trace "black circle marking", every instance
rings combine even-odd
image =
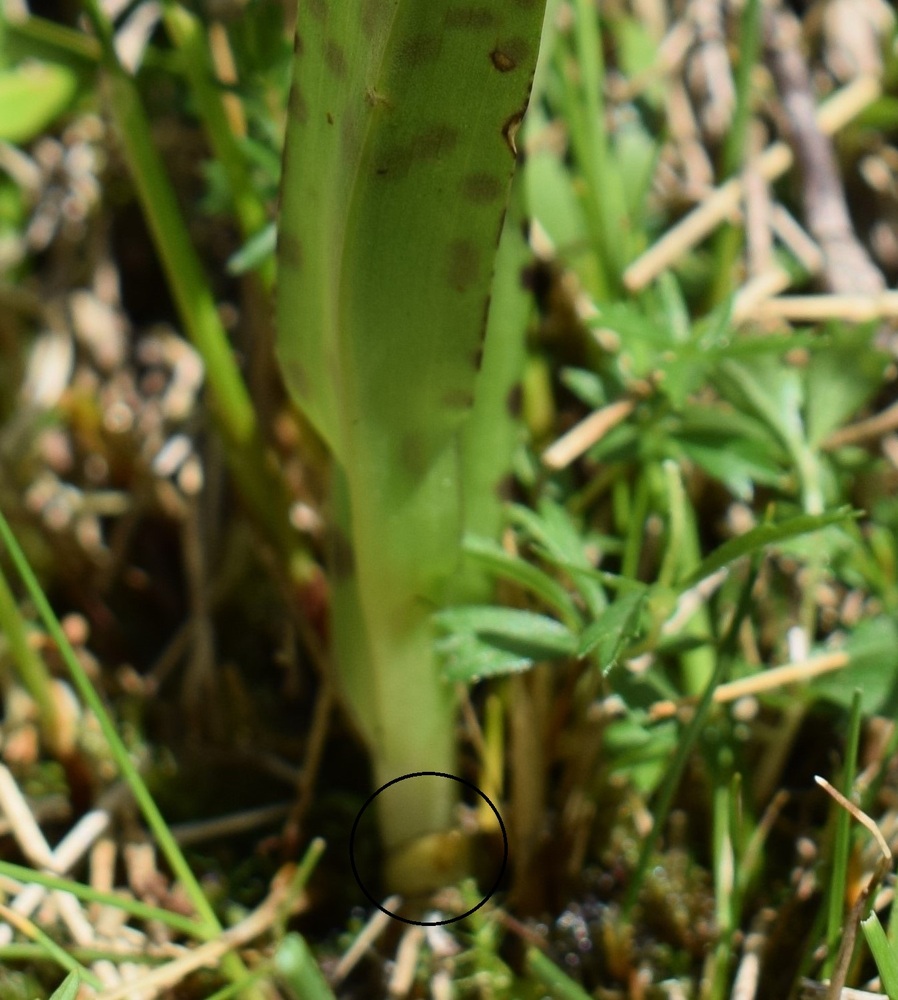
[[[354,877],[365,896],[376,908],[388,916],[404,923],[420,926],[439,926],[451,924],[464,919],[480,909],[496,892],[504,876],[507,865],[509,850],[507,831],[503,820],[496,806],[480,788],[468,780],[445,772],[427,771],[419,771],[402,775],[387,782],[370,795],[359,811],[353,823],[349,845],[350,861]],[[481,797],[491,809],[497,819],[503,840],[503,857],[499,872],[490,890],[476,905],[460,915],[443,920],[431,921],[418,921],[401,916],[385,908],[373,897],[364,884],[358,872],[355,860],[355,837],[362,815],[380,793],[400,781],[420,776],[433,776],[453,780],[467,787]]]

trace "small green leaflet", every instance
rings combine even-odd
[[[604,674],[616,664],[618,657],[639,630],[640,616],[647,599],[647,589],[623,594],[595,621],[584,630],[579,640],[578,656],[583,657],[591,654]]]
[[[306,1000],[334,1000],[334,995],[324,978],[312,952],[305,940],[298,933],[289,933],[278,946],[274,959],[274,965],[279,977],[293,995],[302,997]]]
[[[80,981],[78,974],[75,972],[71,972],[55,991],[54,991],[49,1000],[76,1000],[79,991]]]
[[[438,626],[449,634],[437,641],[437,648],[444,661],[443,675],[447,680],[467,682],[528,669],[534,662],[577,655],[578,637],[563,624],[549,617],[522,610],[477,605],[444,610],[435,616]]]

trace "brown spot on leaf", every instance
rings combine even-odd
[[[345,77],[347,73],[348,67],[342,47],[332,40],[328,40],[325,47],[325,61],[329,69],[333,75],[339,78]]]
[[[289,177],[291,168],[290,165],[292,161],[293,155],[292,149],[293,143],[289,141],[284,142],[282,157],[282,177]]]
[[[448,246],[447,275],[451,287],[460,292],[464,292],[478,277],[480,270],[480,255],[478,247],[473,241],[466,239],[455,239]]]
[[[475,371],[479,372],[483,362],[483,355],[484,353],[483,344],[481,344],[472,355],[472,365]]]
[[[459,131],[450,125],[439,124],[431,127],[420,133],[409,142],[400,143],[383,151],[378,158],[375,167],[375,175],[390,180],[399,180],[405,178],[414,162],[438,160],[451,153],[458,141]]]
[[[407,176],[414,156],[408,144],[399,144],[384,151],[377,160],[374,168],[376,176],[391,181],[400,180]]]
[[[280,261],[290,269],[297,270],[301,268],[303,261],[303,256],[302,247],[299,239],[293,234],[281,228],[278,237],[278,254]]]
[[[478,172],[466,175],[462,182],[462,193],[469,200],[478,204],[489,204],[502,196],[505,190],[505,184],[498,178],[492,174],[484,172]]]
[[[435,60],[439,54],[441,46],[441,40],[439,35],[426,33],[419,33],[405,39],[400,49],[400,62],[412,68],[420,66]]]
[[[506,410],[513,419],[517,419],[521,416],[523,401],[523,391],[520,383],[516,383],[510,390],[506,399]]]
[[[326,120],[329,125],[334,125],[334,118],[332,113],[329,110],[326,114]]]
[[[456,28],[474,30],[483,30],[497,27],[499,23],[499,18],[493,10],[487,7],[467,6],[469,7],[454,7],[447,11],[444,20],[445,28]]]
[[[298,31],[294,33],[293,48],[294,56],[301,56],[304,51],[304,45],[303,40]]]
[[[468,409],[473,405],[474,399],[473,393],[468,390],[456,387],[448,390],[444,393],[441,399],[442,405],[450,409]]]
[[[298,81],[294,81],[290,94],[288,102],[288,112],[290,119],[300,125],[304,125],[308,119],[308,107],[299,85]]]
[[[526,37],[520,36],[514,36],[500,42],[495,51],[500,52],[513,64],[510,68],[514,68],[523,64],[531,60],[532,54],[532,46],[530,41]]]
[[[495,239],[496,248],[500,243],[505,221],[505,219],[507,212],[507,205],[503,205],[502,211],[498,223]]]
[[[419,135],[415,143],[415,154],[423,159],[437,159],[452,152],[458,143],[459,133],[457,129],[449,125],[443,124],[438,124],[426,130]]]
[[[286,382],[294,396],[306,397],[309,389],[309,380],[308,373],[302,362],[294,358],[286,358],[280,357],[280,362]]]
[[[370,37],[374,35],[379,25],[381,16],[385,6],[382,0],[363,0],[361,15],[362,25],[366,35]]]
[[[514,476],[509,472],[499,480],[496,486],[496,495],[502,501],[510,501],[514,499],[516,485]]]
[[[341,121],[341,138],[342,150],[344,157],[348,160],[354,160],[357,154],[360,142],[360,134],[358,120],[355,114],[348,112],[343,114]]]
[[[399,459],[403,469],[414,477],[419,478],[426,472],[427,458],[425,439],[413,431],[403,438],[400,447]]]
[[[509,72],[515,69],[517,64],[515,60],[506,52],[496,48],[490,52],[490,58],[493,65],[498,71],[504,73]]]
[[[489,292],[484,299],[483,310],[483,314],[480,331],[481,345],[486,335],[487,325],[489,317],[491,301],[491,292]]]
[[[291,360],[286,362],[281,358],[281,363],[284,370],[284,377],[290,388],[291,393],[295,396],[304,397],[308,395],[309,389],[309,374],[304,364],[300,361]]]
[[[391,105],[390,99],[371,87],[367,87],[365,93],[365,100],[371,107],[380,108],[385,108]]]

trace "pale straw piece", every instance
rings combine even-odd
[[[681,256],[712,232],[723,221],[737,211],[743,196],[743,180],[737,176],[720,186],[626,269],[623,282],[630,291],[637,291],[644,287]],[[878,80],[868,77],[859,77],[828,99],[817,111],[817,121],[822,133],[832,135],[850,121],[881,94],[881,86]],[[792,165],[794,157],[787,143],[780,141],[772,144],[757,158],[757,169],[764,180],[771,182],[783,175]]]
[[[339,985],[351,971],[388,925],[392,917],[381,910],[376,910],[338,963],[333,978],[333,985]],[[394,913],[401,904],[401,897],[395,895],[388,898],[383,905],[384,909]]]

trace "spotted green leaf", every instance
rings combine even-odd
[[[299,6],[279,219],[277,320],[279,360],[291,395],[331,450],[334,460],[331,554],[334,645],[344,692],[372,752],[376,780],[383,782],[415,769],[452,770],[454,759],[453,697],[437,669],[430,616],[451,591],[461,558],[465,483],[481,480],[463,456],[465,424],[476,402],[494,263],[514,161],[514,137],[524,112],[537,56],[544,0],[356,0],[303,0]],[[410,802],[382,821],[387,845],[446,826],[451,814],[451,800]]]

